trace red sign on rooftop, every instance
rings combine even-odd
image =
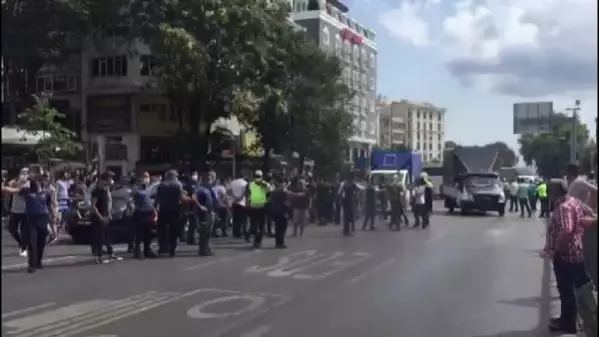
[[[361,45],[363,42],[363,38],[359,35],[351,30],[347,28],[343,28],[345,29],[341,30],[340,35],[342,39],[350,41],[353,44]]]

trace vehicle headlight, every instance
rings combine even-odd
[[[505,194],[503,193],[502,192],[499,196],[499,202],[501,203],[505,202],[506,198],[505,200]]]

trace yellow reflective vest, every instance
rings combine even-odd
[[[251,207],[262,207],[266,204],[267,200],[267,188],[253,181],[249,185],[249,195],[248,202]]]

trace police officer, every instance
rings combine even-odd
[[[133,248],[134,258],[138,259],[147,258],[156,258],[150,247],[151,245],[151,228],[153,219],[156,211],[152,200],[149,193],[147,183],[149,179],[149,175],[146,171],[138,179],[136,186],[133,187],[132,195],[134,210],[132,222],[133,222],[133,231],[134,235]],[[141,245],[143,242],[143,256],[141,250]]]
[[[187,202],[188,198],[181,183],[178,179],[178,173],[174,170],[170,170],[165,175],[165,179],[161,182],[156,191],[155,202],[159,210],[158,221],[158,232],[159,254],[169,253],[170,257],[174,257],[176,253],[176,249],[180,232],[181,220],[181,203]]]
[[[358,193],[358,188],[354,180],[353,173],[348,178],[348,179],[343,182],[340,187],[337,194],[339,195],[341,201],[341,205],[343,212],[343,235],[350,236],[355,229],[355,223],[356,215],[355,217],[356,200]]]
[[[266,207],[268,200],[268,195],[271,189],[269,184],[263,180],[263,174],[261,170],[254,171],[255,172],[253,181],[249,183],[246,191],[247,205],[250,218],[250,233],[246,234],[246,241],[249,242],[249,234],[251,233],[254,237],[254,242],[253,246],[257,249],[261,248],[262,239],[264,235],[266,216]]]

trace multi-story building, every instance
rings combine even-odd
[[[410,148],[423,154],[423,158],[425,162],[442,161],[445,139],[445,116],[446,110],[435,106],[429,103],[412,102],[403,100],[399,102],[403,107],[404,105],[407,112],[407,120],[408,144]]]
[[[378,116],[376,111],[377,49],[374,32],[363,27],[347,14],[348,8],[336,0],[295,0],[293,4],[293,11],[292,16],[294,21],[306,29],[306,33],[316,41],[325,50],[338,56],[343,62],[344,67],[343,78],[348,85],[356,92],[353,103],[350,107],[351,111],[355,117],[354,124],[355,134],[349,139],[350,147],[348,158],[351,162],[360,157],[369,157],[372,147],[377,143]]]
[[[379,100],[380,114],[379,145],[383,148],[392,148],[399,145],[404,145],[414,151],[421,152],[425,162],[430,162],[441,161],[444,148],[445,138],[445,131],[444,120],[446,110],[435,106],[429,103],[412,102],[407,100],[393,101],[389,101]]]
[[[377,107],[380,111],[379,120],[379,140],[378,145],[382,148],[393,148],[399,146],[408,146],[407,117],[407,110],[398,102],[390,102],[382,100],[377,100]]]

